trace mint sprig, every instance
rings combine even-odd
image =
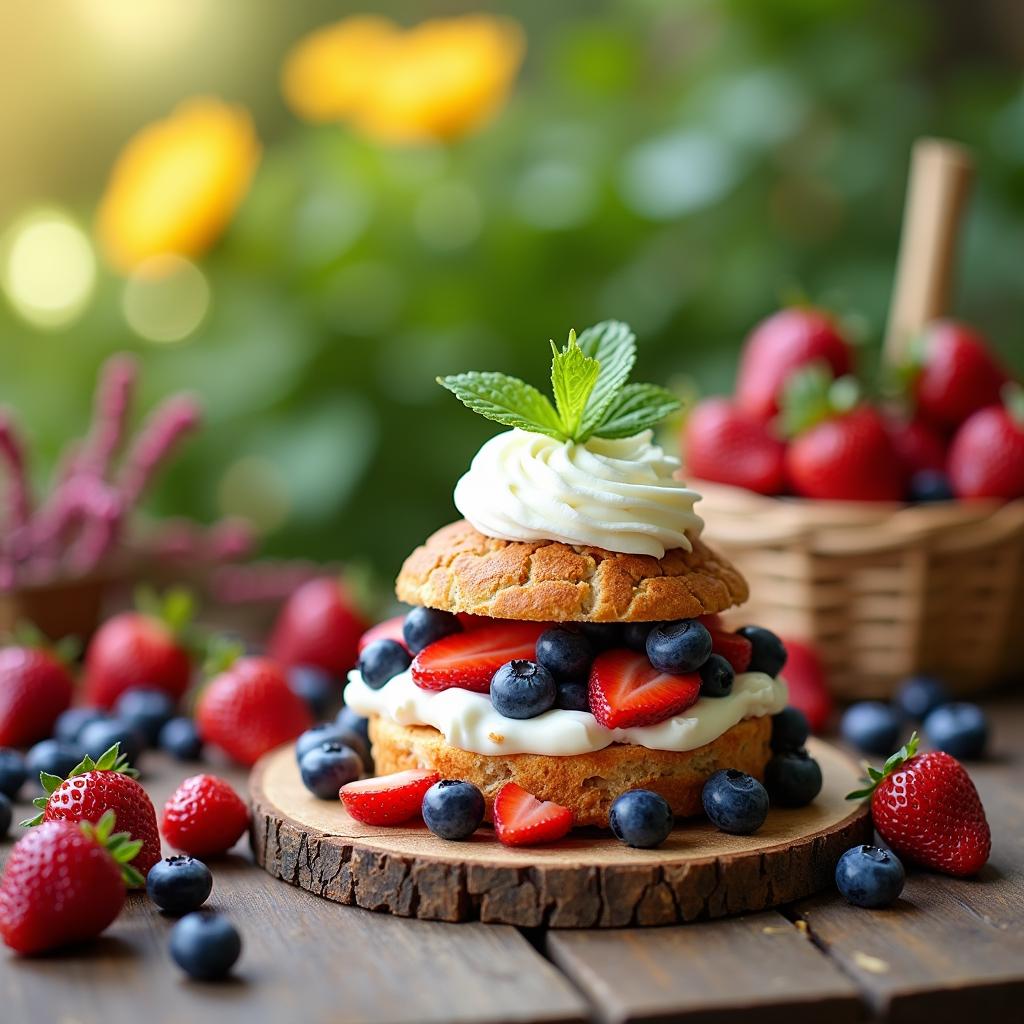
[[[566,345],[560,349],[551,341],[552,357],[551,377],[554,405],[541,392],[519,379],[495,372],[473,372],[438,378],[438,382],[474,412],[503,425],[539,433],[564,441],[582,443],[593,437],[613,439],[631,436],[654,425],[680,407],[678,401],[669,391],[651,384],[626,384],[636,358],[636,337],[626,323],[607,321],[588,328],[578,336],[571,330]]]

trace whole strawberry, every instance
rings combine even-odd
[[[85,663],[86,702],[102,708],[111,708],[124,691],[136,687],[161,690],[178,700],[188,688],[191,675],[191,662],[183,637],[192,613],[192,602],[184,591],[170,591],[160,603],[151,597],[140,597],[140,603],[147,607],[145,611],[121,613],[108,620],[96,633],[88,646]]]
[[[202,774],[185,779],[164,806],[162,829],[164,836],[173,847],[198,857],[219,855],[225,853],[237,842],[248,826],[249,814],[247,806],[228,783],[217,776]]]
[[[897,855],[939,872],[963,878],[977,873],[988,860],[991,847],[991,837],[983,806],[973,783],[962,765],[950,755],[939,750],[917,755],[918,739],[915,733],[905,747],[889,758],[882,770],[868,767],[867,788],[850,794],[849,800],[871,796],[871,811],[876,830]]]
[[[853,351],[828,313],[812,308],[792,307],[779,311],[759,323],[747,338],[740,360],[735,396],[737,406],[749,415],[765,422],[779,411],[784,385],[794,372],[813,363],[824,364],[836,378],[849,374],[853,368]]]
[[[241,764],[252,765],[265,753],[295,738],[313,724],[312,716],[305,702],[293,692],[280,665],[268,658],[247,657],[236,660],[206,685],[197,701],[195,717],[203,741],[216,745]]]
[[[36,798],[35,804],[42,812],[26,824],[33,825],[52,821],[97,822],[108,812],[115,812],[118,823],[141,844],[133,865],[144,878],[155,863],[161,859],[161,849],[155,809],[149,796],[136,779],[137,772],[128,766],[127,759],[119,753],[119,744],[114,744],[96,762],[87,755],[65,780],[42,772],[40,779],[46,795]]]
[[[987,407],[972,414],[963,424],[954,437],[949,453],[948,472],[955,494],[962,498],[993,498],[1010,500],[1024,496],[1024,393],[1017,386],[1007,386],[1004,405]]]
[[[1001,389],[1008,379],[1007,373],[992,354],[985,339],[976,331],[964,324],[952,321],[937,321],[928,326],[914,348],[914,360],[908,371],[911,381],[911,391],[919,413],[931,421],[946,428],[955,428],[978,409],[999,403]]]
[[[298,588],[286,602],[274,626],[268,649],[269,656],[287,668],[303,664],[317,667],[341,679],[355,665],[359,640],[369,625],[357,610],[340,582],[332,578],[319,578],[307,582]]]
[[[827,683],[825,668],[816,650],[805,642],[786,637],[782,640],[787,653],[783,674],[788,687],[789,704],[799,709],[805,714],[814,734],[823,731],[834,709],[834,702]]]
[[[688,473],[697,478],[744,488],[766,495],[779,494],[785,487],[785,447],[764,422],[744,412],[726,398],[711,398],[699,403],[689,415],[684,432],[683,443]]]
[[[921,419],[904,417],[890,413],[884,417],[885,425],[894,448],[909,475],[923,471],[943,471],[946,466],[946,441],[938,430]]]
[[[29,746],[51,734],[57,717],[69,707],[72,698],[73,680],[67,668],[57,655],[45,649],[32,646],[11,646],[0,649],[0,747],[17,746]]]
[[[28,832],[11,850],[0,887],[0,935],[10,948],[26,956],[96,937],[115,920],[124,904],[126,885],[140,885],[142,877],[130,865],[140,846],[125,832],[114,834],[115,814],[108,812],[97,823],[60,821],[47,822]]]

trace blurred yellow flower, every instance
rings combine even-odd
[[[167,118],[143,127],[125,146],[114,165],[97,216],[97,235],[108,260],[119,270],[126,273],[151,256],[168,253],[195,256],[206,250],[219,238],[246,193],[260,156],[260,147],[248,110],[211,97],[195,97],[181,103]]]
[[[383,18],[355,17],[321,29],[299,42],[286,60],[282,84],[287,101],[300,116],[313,121],[349,120],[359,130],[377,139],[398,143],[456,139],[475,130],[492,117],[505,102],[525,53],[525,37],[519,25],[508,19],[483,15],[471,15],[428,21],[405,31]]]

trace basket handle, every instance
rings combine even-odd
[[[962,145],[941,139],[923,138],[914,143],[906,200],[898,263],[883,355],[886,364],[897,365],[903,361],[910,341],[929,321],[948,311],[959,227],[973,176],[974,164],[970,150]]]

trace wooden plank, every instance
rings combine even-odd
[[[733,1022],[746,1012],[759,1024],[794,1024],[824,1020],[838,1024],[862,1019],[863,1009],[856,987],[808,941],[801,931],[776,912],[678,927],[613,931],[549,932],[547,940],[549,955],[587,995],[598,1019],[609,1024],[656,1021]]]

